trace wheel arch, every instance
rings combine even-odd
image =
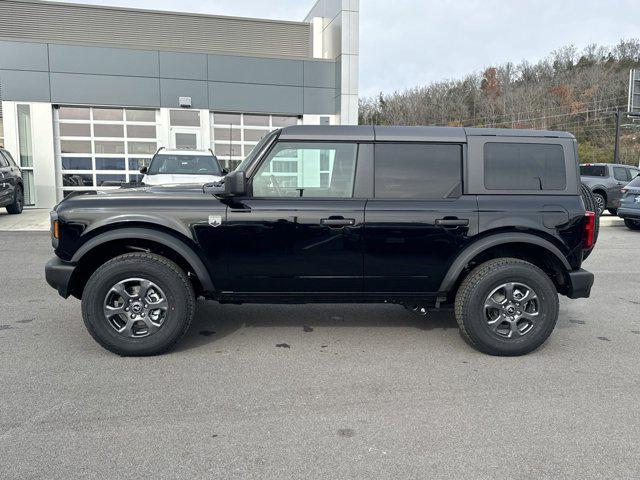
[[[566,282],[566,272],[572,269],[571,265],[559,248],[549,241],[534,234],[513,232],[515,233],[500,233],[485,237],[467,246],[456,258],[451,264],[440,285],[439,291],[448,293],[455,291],[470,268],[487,260],[504,256],[523,259],[531,262],[543,268],[552,279],[558,291],[562,293]]]
[[[71,258],[71,262],[77,265],[70,282],[70,293],[81,299],[85,282],[96,268],[106,260],[124,253],[135,251],[150,251],[164,256],[175,262],[188,273],[192,273],[194,277],[196,290],[205,295],[212,295],[215,291],[213,279],[204,262],[187,242],[175,236],[151,227],[122,227],[100,233],[94,236],[83,244]]]

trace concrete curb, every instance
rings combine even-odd
[[[625,227],[623,219],[616,216],[602,216],[600,219],[600,226],[603,227]]]

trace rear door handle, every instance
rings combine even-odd
[[[470,221],[467,219],[447,218],[435,219],[435,224],[439,226],[449,227],[468,226]]]
[[[339,228],[347,226],[351,226],[355,225],[355,219],[351,218],[335,217],[331,217],[327,218],[322,218],[319,224],[327,226],[331,228]]]

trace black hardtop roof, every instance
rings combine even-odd
[[[280,139],[289,140],[382,141],[411,142],[427,141],[432,142],[466,142],[468,136],[493,136],[555,138],[576,138],[569,132],[533,130],[482,128],[426,126],[398,126],[346,125],[335,126],[321,125],[296,125],[282,128],[280,135]]]

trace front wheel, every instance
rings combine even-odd
[[[96,270],[87,282],[82,298],[82,312],[85,325],[92,337],[107,350],[123,356],[140,356],[161,354],[171,348],[187,331],[193,318],[195,309],[195,295],[188,277],[174,262],[155,254],[137,252],[118,256],[110,260]]]
[[[544,343],[554,329],[558,316],[559,301],[556,289],[552,281],[541,269],[530,263],[519,259],[509,258],[500,258],[488,261],[475,268],[463,281],[457,293],[455,301],[455,315],[462,333],[471,344],[479,350],[492,355],[513,356],[526,354],[534,350]]]
[[[639,220],[629,219],[624,219],[625,226],[631,230],[640,230],[640,222]]]

